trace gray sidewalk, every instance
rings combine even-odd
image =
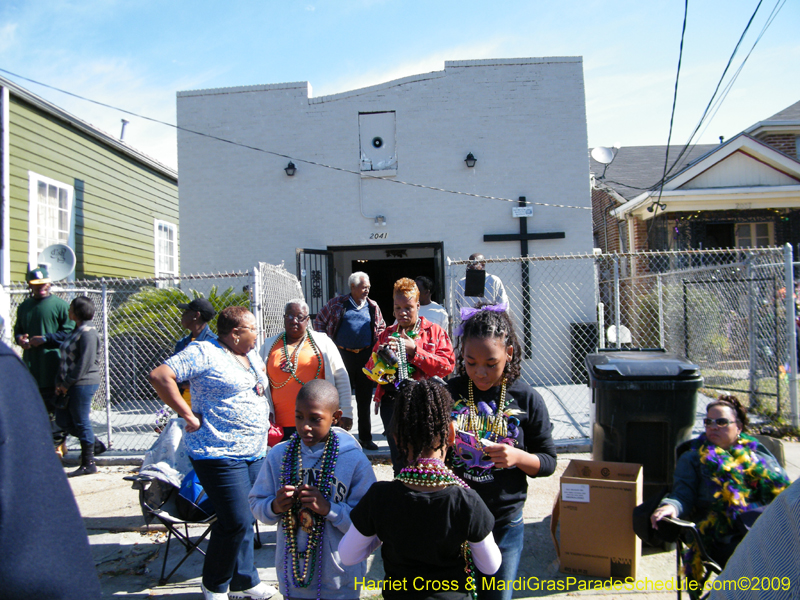
[[[146,529],[138,503],[138,495],[122,477],[137,472],[136,466],[102,466],[97,475],[70,479],[89,537],[105,596],[123,596],[138,597],[165,596],[190,600],[202,600],[199,584],[203,558],[197,553],[185,562],[167,585],[157,586],[166,536],[157,528]],[[531,480],[528,498],[524,509],[525,527],[525,549],[519,571],[520,576],[549,580],[566,581],[567,575],[558,572],[558,562],[549,533],[550,513],[558,488],[559,478],[571,458],[590,458],[588,454],[564,454],[559,457],[557,472],[549,478]],[[646,548],[640,565],[639,579],[668,580],[675,575],[675,552],[658,552]],[[276,527],[261,525],[262,548],[256,551],[256,562],[262,579],[273,584],[277,582],[274,559]],[[619,598],[636,592],[576,591],[574,587],[570,592],[516,592],[514,598],[546,596],[561,597],[583,595]],[[785,442],[787,469],[792,480],[800,476],[800,442]],[[381,560],[378,552],[370,559],[368,579],[380,579],[384,575]],[[384,464],[374,464],[379,481],[391,478],[391,468]],[[636,593],[640,598],[674,598],[674,593]],[[182,552],[180,546],[172,543],[170,549],[170,561],[173,565]],[[578,576],[578,581],[588,580]]]

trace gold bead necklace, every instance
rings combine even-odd
[[[489,433],[494,437],[491,441],[496,441],[507,436],[507,422],[503,417],[503,412],[506,406],[506,398],[507,378],[503,377],[498,404],[494,416],[488,415],[484,416],[480,416],[474,400],[473,382],[470,378],[468,385],[468,401],[467,399],[468,413],[467,430],[479,438],[479,431],[485,431]]]

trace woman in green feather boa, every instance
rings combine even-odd
[[[673,488],[650,517],[653,527],[657,529],[657,522],[666,517],[678,517],[696,522],[705,547],[713,559],[723,567],[748,529],[759,510],[771,502],[790,482],[784,470],[766,448],[751,436],[744,433],[748,423],[746,412],[735,396],[724,395],[707,406],[707,415],[704,421],[706,432],[692,441],[689,449],[679,457],[673,480]],[[683,558],[687,577],[699,580],[703,578],[703,569],[697,549],[690,544]]]

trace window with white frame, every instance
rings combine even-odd
[[[65,244],[74,247],[74,232],[72,232],[74,187],[29,171],[29,263],[33,265],[37,264],[39,253],[45,248],[53,244]]]
[[[736,232],[736,244],[737,248],[765,247],[774,245],[774,238],[773,223],[740,223],[736,225],[735,234]]]
[[[155,220],[154,229],[155,251],[155,276],[178,275],[177,237],[177,227],[175,224],[159,220]]]

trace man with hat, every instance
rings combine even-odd
[[[25,277],[32,295],[18,307],[14,329],[14,337],[17,344],[23,348],[22,360],[34,377],[51,420],[54,444],[62,457],[66,450],[65,442],[66,434],[55,424],[55,379],[60,366],[60,356],[59,345],[65,341],[76,325],[68,316],[69,306],[67,302],[51,294],[51,282],[47,268],[41,265],[29,271]]]
[[[185,312],[183,312],[180,323],[183,328],[187,329],[191,332],[176,343],[174,354],[181,352],[193,341],[208,341],[217,339],[217,335],[212,332],[208,324],[217,313],[210,301],[204,298],[196,298],[190,302],[176,305]],[[180,386],[184,400],[191,406],[189,383],[187,382]]]

